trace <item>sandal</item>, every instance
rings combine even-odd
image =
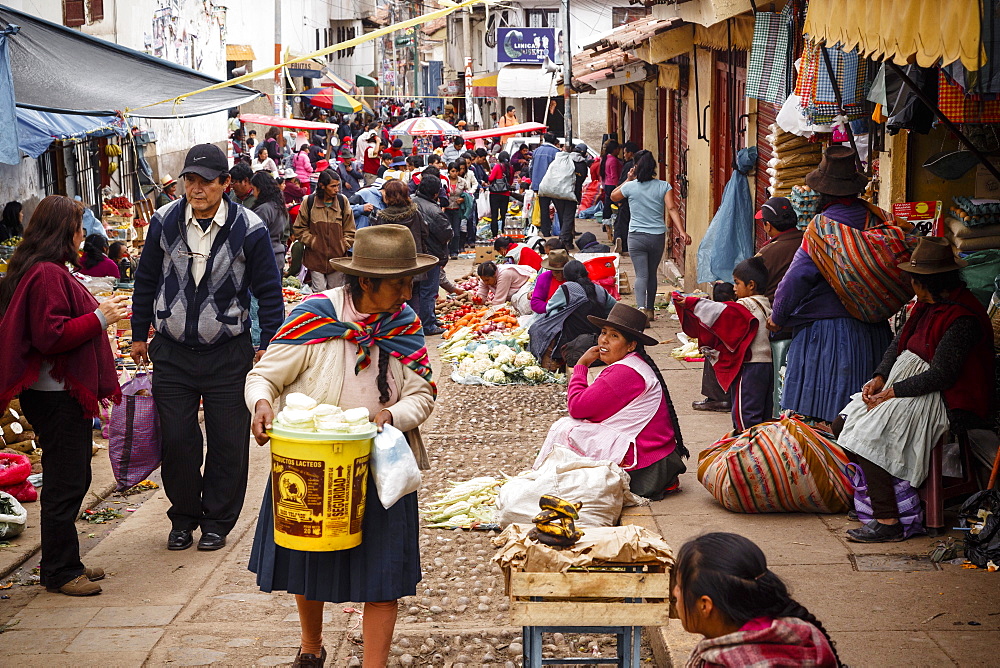
[[[881,523],[873,519],[867,524],[857,529],[852,529],[847,531],[847,539],[852,542],[867,543],[898,542],[906,539],[905,538],[902,522],[891,525]]]

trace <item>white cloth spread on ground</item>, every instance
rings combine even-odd
[[[635,442],[639,434],[656,414],[663,396],[659,382],[649,365],[635,355],[628,356],[602,369],[601,373],[617,364],[625,365],[637,372],[643,378],[645,385],[643,392],[618,412],[601,422],[593,422],[567,417],[560,418],[551,427],[533,468],[537,468],[554,447],[565,447],[576,453],[594,460],[609,461],[619,465],[631,450],[631,462],[636,462]]]
[[[914,397],[899,397],[887,400],[869,411],[859,392],[852,396],[852,400],[842,412],[846,417],[846,424],[837,442],[843,449],[857,454],[886,470],[891,475],[906,480],[914,487],[919,487],[926,478],[929,464],[930,451],[949,427],[946,408],[940,391]],[[924,372],[930,365],[911,351],[904,350],[896,360],[885,383],[886,390],[896,382]]]

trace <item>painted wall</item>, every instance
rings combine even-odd
[[[700,117],[700,111],[697,107],[695,84],[696,77],[692,75],[688,77],[689,86],[688,103],[688,165],[689,185],[686,203],[686,231],[691,236],[693,241],[685,256],[685,290],[694,289],[697,273],[697,249],[706,232],[714,212],[711,170],[711,151],[709,142],[698,138],[696,119]],[[707,52],[703,50],[697,58],[700,101],[702,105],[710,102],[712,90],[713,59],[706,56]],[[707,137],[712,137],[711,114],[707,114],[708,126],[702,129]]]

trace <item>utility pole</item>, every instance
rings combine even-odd
[[[572,59],[570,33],[570,0],[562,0],[563,34],[563,70],[565,137],[565,144],[571,151],[573,144],[572,139],[573,131],[572,124],[571,101],[572,71]]]
[[[472,91],[473,71],[472,44],[470,30],[471,8],[467,7],[462,10],[463,48],[464,57],[465,95],[465,119],[471,129],[476,116],[473,111],[473,98]]]
[[[274,60],[276,66],[283,62],[282,57],[281,0],[274,0]],[[284,98],[283,69],[279,66],[274,73],[274,88],[273,105],[274,115],[278,117],[284,117]]]

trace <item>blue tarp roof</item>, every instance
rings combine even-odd
[[[44,153],[55,139],[68,139],[86,136],[104,136],[114,134],[121,134],[125,131],[121,121],[117,116],[90,116],[48,113],[32,109],[17,108],[16,112],[18,126],[17,130],[18,148],[32,158],[37,158]]]

